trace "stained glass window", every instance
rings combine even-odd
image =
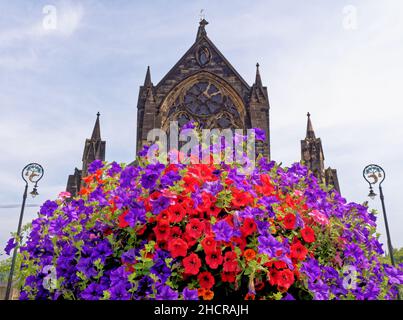
[[[168,110],[168,118],[172,120],[177,120],[180,126],[191,120],[197,121],[201,128],[241,128],[242,126],[240,115],[234,103],[230,97],[217,86],[209,81],[201,81],[194,84],[188,89],[183,91],[181,95],[180,94]]]

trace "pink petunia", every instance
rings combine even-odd
[[[313,211],[307,214],[312,217],[314,221],[322,225],[328,225],[329,223],[329,219],[324,214],[317,210],[311,210]]]

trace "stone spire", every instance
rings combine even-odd
[[[196,42],[197,41],[202,37],[207,35],[207,33],[205,29],[205,26],[209,24],[208,23],[205,19],[206,18],[202,18],[199,23],[199,26],[196,38]]]
[[[144,83],[144,87],[149,87],[153,86],[153,85],[151,81],[150,65],[149,67],[148,65],[146,75]]]
[[[137,118],[142,124],[137,126],[137,133],[136,152],[139,152],[142,148],[143,144],[146,143],[147,137],[148,132],[155,127],[155,118],[157,115],[157,109],[154,93],[155,88],[151,80],[151,74],[150,67],[148,65],[145,78],[144,85],[140,87],[138,103],[137,108]]]
[[[250,90],[249,106],[251,122],[252,128],[259,128],[265,131],[266,137],[266,141],[256,141],[256,148],[257,154],[262,154],[268,159],[270,159],[270,138],[269,115],[269,107],[270,109],[268,98],[267,87],[263,87],[262,80],[260,75],[259,66],[259,63],[256,64],[256,73],[255,82],[252,86]]]
[[[105,148],[106,142],[101,140],[100,127],[100,122],[99,118],[101,114],[98,112],[92,135],[90,139],[86,139],[85,144],[82,161],[83,161],[82,173],[82,177],[85,177],[88,173],[88,167],[93,161],[98,160],[105,161]]]
[[[105,161],[106,142],[101,140],[100,121],[100,114],[98,111],[96,121],[93,129],[92,134],[90,139],[86,139],[84,149],[82,160],[82,169],[75,168],[73,175],[69,175],[67,184],[66,191],[70,192],[72,196],[76,196],[79,192],[81,188],[83,183],[82,178],[86,177],[88,173],[88,167],[94,160],[98,160]]]
[[[93,140],[101,140],[100,125],[99,119],[100,115],[99,111],[97,114],[97,118],[95,123],[91,138]]]
[[[301,140],[301,160],[313,174],[314,174],[318,181],[318,183],[323,183],[328,186],[332,185],[340,194],[339,182],[338,184],[337,170],[330,168],[325,169],[325,165],[324,161],[325,159],[323,150],[321,140],[320,138],[316,138],[313,128],[312,123],[309,111],[307,114],[307,125],[306,136],[304,140]]]
[[[315,135],[312,124],[310,117],[310,113],[308,111],[307,116],[307,127],[306,138],[308,138],[315,139]]]
[[[258,62],[256,65],[256,73],[255,84],[258,86],[262,86],[262,82],[260,74],[259,67],[260,66]]]

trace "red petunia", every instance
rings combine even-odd
[[[271,185],[270,176],[267,174],[262,174],[260,178],[261,182],[261,185],[256,185],[255,188],[258,192],[264,195],[270,195],[274,192],[274,188],[272,184]]]
[[[233,251],[227,251],[224,256],[224,262],[231,262],[237,259],[237,254]]]
[[[216,198],[212,195],[208,193],[204,192],[203,192],[201,196],[202,198],[202,204],[197,207],[196,210],[200,215],[200,217],[205,218],[209,218],[207,217],[213,216],[217,217],[219,213],[222,209],[216,206]]]
[[[186,241],[188,244],[188,246],[189,248],[196,244],[198,241],[198,240],[189,235],[187,232],[184,232],[182,236],[182,239]]]
[[[183,187],[184,187],[186,193],[189,192],[195,192],[196,188],[196,186],[200,186],[200,182],[199,181],[193,174],[187,173],[183,178],[182,180],[184,181]]]
[[[248,205],[252,203],[253,201],[253,197],[247,192],[242,191],[235,189],[233,189],[232,192],[232,196],[233,196],[231,201],[233,206],[236,207],[243,207]]]
[[[305,260],[306,256],[308,253],[308,252],[307,248],[303,246],[301,242],[297,242],[291,245],[290,250],[291,248],[291,255],[290,253],[291,258],[294,258],[301,261]]]
[[[257,281],[255,284],[255,289],[256,291],[260,291],[263,290],[264,286],[265,288],[265,283],[262,281]]]
[[[223,261],[223,258],[219,249],[216,249],[206,255],[206,262],[211,269],[217,269],[219,265],[221,265]]]
[[[313,229],[308,226],[305,227],[305,228],[301,230],[301,235],[305,242],[310,243],[314,242],[315,240],[315,234],[313,230]]]
[[[291,196],[288,193],[286,196],[285,203],[290,207],[293,209],[295,209],[295,203]]]
[[[121,228],[125,228],[125,227],[129,226],[129,224],[125,219],[126,215],[127,217],[128,211],[127,209],[126,211],[124,211],[121,215],[120,214],[118,218],[119,224],[118,226]]]
[[[206,236],[201,242],[203,248],[206,254],[208,254],[216,250],[217,243],[214,238],[215,237],[210,236]]]
[[[180,227],[176,226],[172,227],[171,226],[170,233],[170,238],[180,238],[182,235],[182,231]]]
[[[245,248],[247,243],[245,238],[243,237],[234,237],[230,240],[232,241],[231,247],[233,250],[234,246],[237,246],[243,252]]]
[[[287,264],[283,261],[274,261],[274,263],[273,263],[276,269],[280,270],[286,268],[287,266]]]
[[[195,165],[189,167],[188,172],[192,174],[201,180],[206,181],[214,181],[218,179],[213,173],[215,169],[214,165],[208,164],[203,164],[197,163],[199,164],[193,164]]]
[[[187,252],[188,246],[186,242],[179,238],[175,238],[170,241],[169,240],[168,249],[170,252],[172,257],[175,258],[181,256],[186,256]]]
[[[277,284],[279,271],[278,270],[273,268],[269,270],[269,283],[272,287],[273,286]]]
[[[279,271],[276,276],[276,282],[280,291],[287,291],[290,286],[294,283],[294,274],[291,270],[287,269],[284,270],[280,271]]]
[[[295,228],[296,222],[296,216],[294,214],[290,213],[286,215],[283,220],[284,226],[285,228],[289,230],[293,230]]]
[[[214,286],[215,282],[215,280],[213,276],[210,272],[206,271],[201,273],[198,276],[199,283],[202,288],[206,289],[210,289]]]
[[[93,175],[89,175],[81,179],[85,182],[86,186],[87,185],[91,183],[94,179],[95,178],[95,174],[91,174]]]
[[[186,211],[184,207],[180,205],[177,204],[170,207],[168,210],[169,221],[172,223],[178,223],[182,221],[186,214]]]
[[[79,192],[78,194],[81,195],[87,195],[91,193],[91,190],[88,188],[86,188],[82,187]]]
[[[177,164],[170,163],[169,166],[168,164],[164,171],[165,174],[172,171],[174,172],[178,172],[179,169]]]
[[[145,225],[141,227],[137,230],[137,235],[141,235],[140,236],[144,234],[144,233],[147,229],[147,225]]]
[[[170,232],[170,228],[169,223],[165,222],[159,222],[153,229],[157,239],[157,241],[167,240],[169,238]]]
[[[169,214],[167,210],[165,210],[158,214],[158,216],[156,218],[157,222],[165,222],[169,223],[170,222],[169,218]]]
[[[201,237],[203,233],[204,229],[204,224],[198,219],[193,218],[195,219],[190,219],[188,224],[186,226],[186,231],[189,235],[191,237],[195,239],[197,239]]]
[[[223,271],[228,272],[237,272],[239,267],[236,259],[237,257],[236,253],[232,251],[229,251],[225,253],[224,258]]]
[[[199,270],[201,266],[201,260],[198,256],[197,254],[193,253],[187,257],[183,259],[183,265],[185,269],[185,273],[188,274],[195,275],[199,273]]]
[[[236,278],[236,273],[234,272],[229,272],[223,271],[221,274],[221,278],[222,282],[227,282],[231,283],[235,282]]]
[[[257,226],[253,218],[245,218],[242,226],[240,229],[242,233],[243,236],[246,237],[250,235],[256,231],[257,230]]]

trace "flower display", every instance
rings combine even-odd
[[[302,165],[297,163],[285,169],[260,157],[251,175],[239,175],[235,164],[164,164],[148,161],[143,151],[134,166],[96,161],[91,164],[79,196],[71,198],[63,192],[55,201],[48,200],[41,207],[26,243],[19,248],[22,261],[20,276],[21,286],[20,299],[53,299],[118,300],[139,299],[162,300],[177,299],[192,300],[201,299],[208,300],[226,297],[237,299],[274,300],[349,299],[395,299],[398,285],[403,283],[403,266],[396,268],[381,263],[379,258],[384,251],[376,236],[376,216],[363,205],[348,202],[335,191],[321,187],[315,177]],[[43,280],[49,267],[55,268],[55,286],[45,286]],[[9,241],[8,249],[15,245],[14,241]]]

